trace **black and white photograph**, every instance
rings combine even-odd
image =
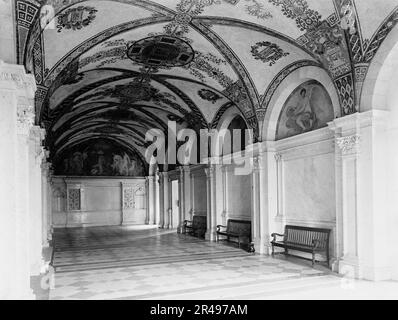
[[[74,300],[129,300],[133,304],[145,300],[140,319],[218,318],[254,315],[254,301],[398,300],[398,0],[0,0],[0,300]]]

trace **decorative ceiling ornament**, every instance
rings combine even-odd
[[[276,6],[282,6],[282,13],[289,18],[295,19],[297,25],[301,31],[312,30],[316,28],[320,24],[321,20],[321,16],[316,10],[309,9],[308,4],[306,0],[269,0],[269,2]]]
[[[96,13],[98,10],[93,7],[85,6],[78,6],[80,7],[71,8],[67,10],[58,16],[57,27],[59,32],[61,32],[63,28],[67,29],[78,30],[82,29],[84,27],[89,25],[96,17]]]
[[[271,62],[269,63],[269,67],[270,66],[274,65],[277,61],[278,60],[285,56],[289,55],[289,53],[288,52],[284,52],[277,44],[272,43],[268,41],[264,41],[256,43],[256,45],[252,46],[251,52],[254,57],[256,60],[260,60],[265,63]]]
[[[331,73],[334,78],[338,77],[345,74],[351,70],[350,59],[347,46],[342,32],[338,25],[331,27],[325,20],[317,29],[309,32],[299,38],[299,42],[301,43],[313,52],[321,61],[324,65]]]
[[[233,80],[221,70],[218,66],[221,65],[227,65],[226,61],[218,57],[211,53],[204,53],[195,51],[195,57],[193,61],[188,65],[184,66],[184,68],[188,69],[192,75],[199,79],[200,81],[205,82],[206,77],[205,75],[217,81],[223,88],[227,88],[233,84]]]
[[[251,5],[247,4],[245,7],[247,13],[259,19],[265,20],[273,17],[271,13],[264,9],[264,5],[260,3],[256,0],[247,0],[245,1],[253,3]]]
[[[198,91],[198,95],[204,100],[211,101],[213,104],[219,100],[223,97],[214,92],[210,90],[206,89],[202,89]]]
[[[182,0],[176,7],[177,12],[175,16],[173,21],[167,24],[164,28],[166,34],[168,35],[181,37],[189,31],[189,25],[193,18],[199,15],[204,11],[205,7],[210,6],[217,4],[221,4],[221,0]],[[230,3],[232,1],[226,1]],[[235,1],[236,3],[239,1]]]
[[[194,59],[195,53],[191,46],[185,41],[177,37],[165,35],[160,35],[142,39],[135,42],[127,49],[127,56],[133,61],[142,65],[159,68],[166,67],[179,67],[190,63]]]
[[[343,30],[348,30],[350,35],[354,35],[357,32],[355,24],[356,24],[355,14],[351,3],[350,0],[347,0],[341,7],[341,12],[342,16],[341,20],[340,25]]]

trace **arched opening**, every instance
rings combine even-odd
[[[250,138],[246,133],[247,127],[247,125],[244,119],[239,115],[236,115],[232,120],[228,126],[228,131],[230,132],[231,140],[231,149],[232,153],[245,150],[247,145]]]
[[[398,192],[398,147],[397,143],[398,135],[398,93],[396,84],[398,77],[398,29],[394,28],[382,44],[369,67],[368,73],[363,87],[361,101],[361,112],[371,112],[375,118],[375,130],[373,158],[374,163],[373,176],[375,188],[373,199],[372,209],[375,213],[375,246],[384,243],[378,254],[374,259],[374,264],[384,272],[375,272],[376,277],[398,279],[398,250],[395,244],[394,234],[398,226],[398,216],[396,210],[396,196]]]

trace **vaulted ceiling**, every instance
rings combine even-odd
[[[34,73],[38,84],[36,100],[37,121],[48,129],[46,143],[54,157],[66,149],[84,141],[96,138],[106,138],[144,154],[145,146],[145,132],[153,127],[166,131],[168,120],[175,120],[179,127],[188,127],[196,129],[215,127],[223,112],[235,104],[240,109],[249,127],[253,128],[259,138],[259,128],[269,107],[270,98],[280,83],[290,72],[305,66],[315,66],[327,71],[340,96],[343,115],[357,111],[361,78],[382,41],[398,20],[397,0],[152,0],[16,0],[17,33],[19,49],[19,62],[25,64],[28,71]]]

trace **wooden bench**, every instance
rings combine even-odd
[[[199,237],[203,237],[204,239],[207,228],[207,218],[206,216],[194,215],[191,222],[190,220],[184,220],[184,234],[187,234]]]
[[[219,236],[224,236],[228,242],[232,238],[237,239],[239,248],[240,248],[241,243],[246,241],[249,246],[251,243],[251,221],[240,220],[232,219],[227,220],[227,226],[219,225],[217,227],[216,236],[216,240],[219,241]]]
[[[274,247],[280,247],[285,249],[283,253],[287,255],[289,254],[289,249],[294,250],[310,253],[312,254],[312,264],[314,267],[315,261],[315,254],[325,253],[326,257],[326,262],[329,267],[329,247],[330,229],[314,228],[290,225],[286,225],[284,234],[272,233],[273,240],[271,241],[272,249],[272,255],[275,255]],[[283,241],[277,241],[277,236],[283,237]]]

